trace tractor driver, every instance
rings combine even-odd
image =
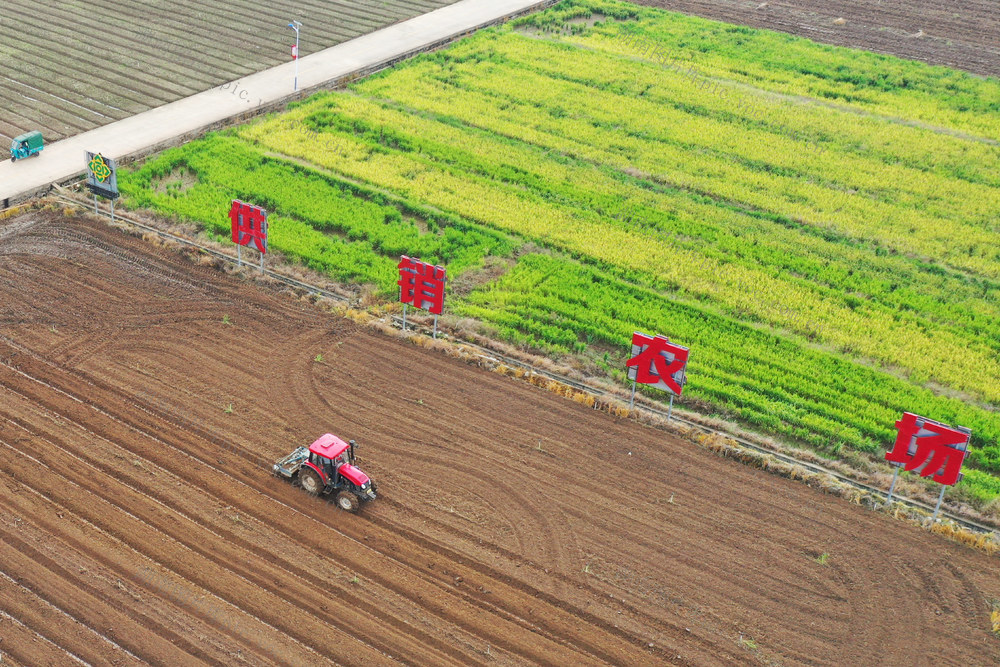
[[[334,460],[326,457],[322,457],[323,469],[326,474],[330,479],[334,479],[337,466]]]
[[[324,458],[324,471],[331,480],[335,480],[340,466],[347,462],[347,457],[346,452],[335,459]]]
[[[339,470],[340,466],[347,463],[348,456],[346,451],[333,460],[333,468],[335,472]]]

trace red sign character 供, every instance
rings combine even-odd
[[[637,383],[657,386],[680,397],[685,379],[685,371],[690,349],[670,343],[666,337],[660,336],[651,337],[635,331],[632,342],[634,356],[626,362],[626,367],[635,367],[634,379]]]
[[[439,315],[443,312],[444,291],[446,279],[446,271],[444,267],[434,265],[403,255],[398,265],[399,273],[400,299],[402,303],[426,309],[432,314]]]
[[[259,252],[266,253],[267,247],[267,214],[264,209],[238,200],[233,200],[229,216],[232,222],[232,241],[241,246],[253,243]]]
[[[935,481],[944,485],[952,485],[959,481],[961,468],[966,455],[970,433],[966,430],[958,430],[910,413],[904,413],[903,417],[895,424],[899,431],[893,449],[886,453],[886,460],[909,471],[920,469],[919,474],[923,477],[930,477]]]

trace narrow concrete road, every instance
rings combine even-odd
[[[14,163],[7,159],[0,162],[0,209],[49,190],[52,183],[60,183],[79,177],[85,170],[85,151],[94,151],[115,159],[140,156],[196,136],[207,130],[266,110],[278,108],[289,100],[354,73],[368,73],[408,56],[428,49],[471,31],[521,13],[553,4],[553,0],[463,0],[457,3],[391,26],[299,59],[299,95],[293,91],[294,62],[290,62],[111,124],[49,145],[39,156]],[[0,146],[0,156],[7,155],[8,146]]]

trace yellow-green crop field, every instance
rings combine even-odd
[[[400,253],[447,265],[451,279],[469,276],[470,287],[448,297],[448,312],[475,320],[502,339],[557,355],[580,355],[620,379],[633,330],[660,333],[692,349],[684,401],[835,456],[847,448],[880,457],[903,410],[973,429],[973,448],[959,494],[982,507],[1000,492],[1000,192],[1000,81],[898,59],[606,0],[568,0],[542,13],[488,31],[355,84],[348,91],[318,94],[283,113],[167,151],[121,177],[129,203],[197,222],[212,234],[227,235],[229,200],[240,197],[269,209],[272,247],[339,280],[373,284],[392,301]]]

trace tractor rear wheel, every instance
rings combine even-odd
[[[360,502],[356,495],[348,491],[341,491],[337,496],[336,500],[339,507],[344,510],[352,513],[357,512],[360,506]]]
[[[318,495],[321,491],[323,487],[322,481],[317,473],[311,469],[306,469],[301,471],[299,475],[300,483],[302,488],[311,495]]]

